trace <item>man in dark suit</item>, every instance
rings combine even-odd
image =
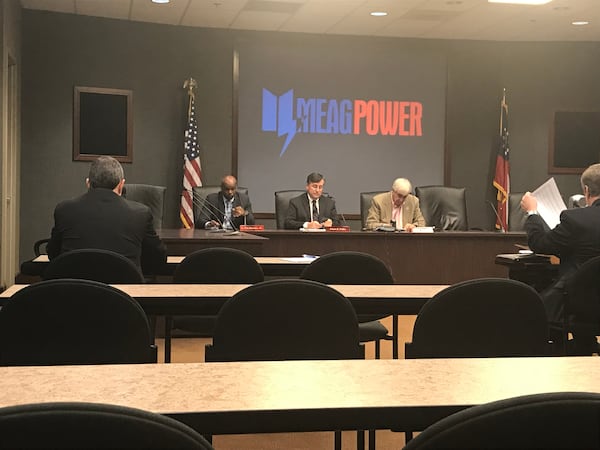
[[[336,209],[335,202],[332,198],[322,195],[325,182],[323,175],[313,172],[307,176],[306,193],[292,199],[290,201],[284,225],[286,229],[318,229],[333,226],[339,226],[338,215]]]
[[[47,248],[49,258],[52,259],[64,252],[77,249],[91,248],[109,250],[120,254],[128,258],[141,270],[142,265],[152,270],[159,270],[166,262],[166,250],[153,226],[153,219],[150,209],[143,204],[127,200],[121,196],[125,180],[122,166],[115,158],[103,156],[92,162],[86,184],[88,191],[80,197],[62,202],[56,206],[54,213],[55,222]]]
[[[569,277],[586,261],[593,257],[600,255],[600,164],[594,164],[586,169],[581,176],[581,184],[587,207],[566,210],[561,213],[560,222],[553,230],[549,230],[545,222],[537,213],[537,199],[529,193],[525,194],[521,201],[521,207],[528,215],[525,224],[530,249],[536,253],[557,255],[560,259],[559,278],[555,283],[542,293],[542,298],[546,309],[551,330],[556,329],[563,321],[564,297],[564,288]],[[575,335],[573,344],[577,353],[587,354],[597,350],[596,336]],[[600,319],[595,317],[575,318],[577,322],[596,321]],[[552,338],[559,340],[563,337],[554,332]]]
[[[226,175],[221,182],[221,192],[210,194],[205,198],[198,222],[199,226],[208,229],[215,229],[220,228],[234,230],[239,230],[239,225],[252,225],[255,223],[252,211],[251,203],[248,196],[237,191],[237,179],[231,175]]]

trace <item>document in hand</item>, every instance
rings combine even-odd
[[[538,213],[544,220],[551,230],[560,222],[560,213],[567,208],[561,196],[555,181],[554,178],[551,178],[531,193],[536,197],[538,204]]]

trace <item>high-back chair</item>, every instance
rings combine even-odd
[[[39,282],[28,286],[15,293],[0,310],[0,365],[112,364],[123,363],[143,363],[156,362],[156,349],[152,344],[152,338],[146,314],[136,300],[120,290],[96,281],[71,279],[59,279]]]
[[[546,313],[539,294],[530,286],[515,280],[495,278],[485,278],[460,282],[445,289],[426,302],[418,314],[413,329],[412,342],[405,344],[405,358],[497,357],[540,356],[549,354],[548,329]]]
[[[87,279],[112,284],[131,284],[144,283],[144,277],[132,261],[122,255],[108,250],[96,249],[78,249],[63,253],[54,259],[50,261],[43,274],[45,280],[64,278]]]
[[[143,204],[149,207],[152,213],[154,227],[157,231],[161,229],[163,225],[163,221],[165,204],[166,187],[146,184],[126,184],[124,197],[130,200],[135,201]]]
[[[206,197],[211,194],[221,192],[221,185],[208,185],[206,186],[197,186],[192,188],[193,210],[194,218],[197,228],[203,228],[204,224],[201,225],[197,223],[200,217],[203,208],[206,203]],[[243,194],[248,195],[248,188],[238,186],[236,190]]]
[[[508,231],[522,231],[525,229],[524,225],[527,218],[527,214],[522,210],[520,206],[520,202],[524,194],[525,193],[519,192],[521,193],[510,193],[508,200]]]
[[[412,440],[407,443],[405,450],[447,449],[480,449],[487,448],[510,449],[585,449],[600,448],[600,393],[566,392],[564,393],[546,393],[509,398],[468,408],[447,417],[430,426]]]
[[[276,223],[277,229],[285,229],[285,220],[287,213],[289,205],[291,199],[300,195],[306,192],[305,190],[283,190],[274,192],[275,198],[275,211]]]
[[[388,268],[383,261],[376,257],[366,253],[350,251],[341,251],[324,255],[311,262],[301,273],[300,278],[316,281],[327,284],[372,284],[376,285],[393,284],[393,278]],[[361,342],[375,341],[375,355],[378,360],[380,356],[380,339],[392,340],[395,336],[389,336],[387,328],[377,320],[386,316],[361,314],[358,318],[359,324],[359,337]]]
[[[27,448],[93,448],[97,449],[136,448],[152,449],[181,448],[203,450],[209,450],[213,448],[201,435],[183,423],[163,415],[129,407],[105,404],[78,402],[55,402],[49,403],[29,404],[0,408],[0,449]]]
[[[466,203],[465,188],[461,188],[442,186],[420,186],[415,188],[415,193],[419,200],[420,208],[426,222],[426,226],[434,226],[436,230],[455,230],[464,231],[468,230],[467,211]]]
[[[367,222],[368,212],[370,208],[373,196],[380,194],[386,191],[372,191],[370,192],[360,192],[360,205],[361,227],[365,230],[367,226]]]

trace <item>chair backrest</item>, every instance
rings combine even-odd
[[[205,361],[253,361],[286,360],[352,359],[362,357],[363,353],[359,344],[358,323],[354,309],[350,302],[339,292],[321,283],[305,280],[290,279],[267,281],[250,286],[231,297],[222,307],[217,318],[213,336],[213,345],[206,347]]]
[[[130,200],[135,201],[143,204],[149,207],[152,213],[154,228],[159,231],[163,225],[163,221],[165,205],[165,201],[166,187],[153,185],[141,184],[126,184],[125,187],[126,192],[124,197]]]
[[[221,185],[207,185],[205,186],[197,186],[192,188],[193,194],[192,192],[194,220],[195,221],[199,219],[201,212],[206,201],[206,197],[211,194],[221,192]],[[236,191],[243,194],[248,195],[248,188],[238,186]]]
[[[445,289],[426,302],[418,314],[413,329],[412,342],[405,345],[406,358],[481,357],[536,356],[546,355],[549,351],[547,317],[539,294],[531,287],[515,280],[495,278],[483,278],[458,283]]]
[[[49,263],[43,274],[45,280],[64,278],[84,279],[97,281],[110,284],[135,284],[144,282],[143,276],[133,262],[122,255],[108,250],[96,249],[79,249],[66,252],[61,254]]]
[[[569,209],[586,207],[585,197],[583,195],[579,194],[575,194],[575,195],[570,196],[568,200],[568,205],[567,205]]]
[[[94,403],[71,402],[67,403],[50,403],[30,404],[0,408],[0,448],[153,448],[157,449],[172,448],[182,448],[204,450],[209,450],[213,448],[201,435],[186,425],[176,420],[160,414],[122,406]]]
[[[405,450],[446,449],[479,449],[486,448],[519,449],[535,448],[542,449],[583,449],[600,448],[600,393],[567,392],[565,393],[545,393],[511,398],[471,407],[449,416],[430,426],[406,444]]]
[[[419,198],[421,211],[425,219],[427,226],[434,226],[436,230],[457,230],[464,231],[468,230],[465,188],[461,188],[442,186],[421,186],[415,188],[415,194]]]
[[[584,263],[568,278],[566,283],[565,316],[569,318],[568,331],[577,331],[595,335],[600,334],[600,255],[589,260]]]
[[[172,280],[176,283],[245,283],[252,284],[264,281],[264,275],[260,264],[249,254],[241,250],[222,247],[216,247],[199,250],[188,255],[177,267]]]
[[[295,197],[299,196],[301,194],[307,192],[304,190],[283,190],[274,192],[275,198],[275,207],[276,225],[277,229],[285,229],[285,220],[290,200]]]
[[[316,259],[306,266],[302,272],[300,278],[316,281],[327,284],[371,284],[375,285],[388,284],[393,284],[393,278],[388,268],[383,261],[375,256],[366,253],[351,251],[341,251],[324,255]]]
[[[376,195],[386,191],[373,191],[369,192],[360,192],[360,208],[361,224],[362,228],[366,228],[367,223],[368,212],[370,208],[372,199]]]
[[[508,231],[522,231],[525,229],[524,225],[527,218],[527,214],[521,209],[520,204],[521,199],[525,193],[510,193],[508,201]]]
[[[156,362],[156,348],[152,345],[150,329],[146,315],[138,302],[122,291],[102,283],[88,280],[60,279],[44,281],[30,285],[15,293],[0,310],[0,364],[5,365],[43,365],[141,363]]]

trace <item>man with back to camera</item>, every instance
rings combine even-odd
[[[217,193],[209,194],[202,205],[202,209],[198,221],[199,226],[208,229],[216,229],[220,228],[232,230],[239,230],[239,225],[252,225],[255,223],[252,211],[251,203],[248,196],[237,191],[237,179],[231,175],[227,175],[222,178],[221,185],[221,191]]]
[[[558,280],[541,294],[548,318],[552,340],[559,343],[563,342],[564,336],[560,331],[563,321],[564,299],[564,290],[567,280],[586,261],[600,254],[600,164],[595,164],[588,167],[581,176],[581,184],[587,207],[565,210],[560,214],[560,222],[552,231],[537,212],[537,199],[529,192],[525,193],[521,200],[521,207],[528,215],[525,224],[530,249],[536,253],[557,255],[560,259],[559,276]],[[573,338],[573,348],[571,352],[575,354],[590,354],[597,351],[598,347],[595,335],[575,334]],[[585,321],[578,317],[576,322],[598,322],[598,317],[587,317]]]
[[[302,194],[290,200],[284,225],[285,229],[319,229],[334,226],[339,226],[339,222],[334,199],[327,196],[322,196],[325,179],[320,173],[313,172],[307,176],[306,194]]]
[[[397,178],[393,183],[391,191],[375,195],[372,199],[366,222],[367,229],[373,230],[380,226],[389,226],[393,224],[396,229],[402,229],[408,232],[412,232],[415,227],[422,227],[426,225],[419,206],[419,199],[410,193],[412,189],[410,181],[404,178]]]
[[[166,262],[166,249],[154,229],[152,213],[146,205],[125,199],[121,196],[125,182],[123,168],[117,160],[108,156],[101,156],[92,162],[86,184],[88,192],[74,199],[63,201],[56,206],[54,213],[54,225],[47,248],[49,258],[53,259],[62,253],[77,249],[91,248],[109,250],[120,254],[128,258],[141,270],[142,264],[147,270],[158,271]]]

